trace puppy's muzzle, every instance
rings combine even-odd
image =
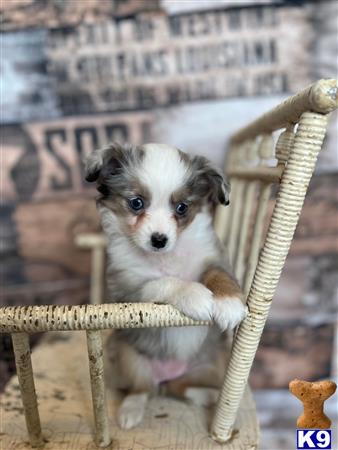
[[[157,233],[153,233],[151,237],[151,243],[152,247],[157,248],[155,249],[160,249],[165,247],[168,241],[168,237],[164,234]]]

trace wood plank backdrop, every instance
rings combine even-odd
[[[204,153],[221,166],[228,136],[236,128],[317,78],[335,76],[335,26],[336,2],[252,2],[211,2],[207,9],[200,7],[200,1],[191,2],[183,8],[177,2],[136,0],[120,1],[74,1],[3,0],[0,7],[2,31],[1,83],[3,87],[1,102],[2,201],[1,208],[3,243],[1,248],[2,280],[1,304],[83,303],[88,300],[89,254],[74,247],[74,237],[78,232],[100,230],[95,207],[95,191],[83,179],[82,158],[111,139],[136,143],[162,139],[196,153]],[[252,375],[253,385],[260,387],[285,387],[291,376],[314,378],[329,375],[336,323],[337,215],[337,191],[336,130],[332,128],[320,162],[321,172],[314,178]],[[8,339],[3,344],[3,360],[0,364],[0,379],[5,380],[8,374]]]

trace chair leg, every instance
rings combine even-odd
[[[44,443],[41,432],[41,428],[38,407],[33,375],[31,357],[29,342],[29,334],[22,332],[18,333],[14,333],[11,335],[13,344],[16,366],[25,417],[30,443],[32,447],[40,447],[44,445]]]
[[[100,330],[97,331],[87,330],[87,342],[89,362],[91,385],[93,406],[95,423],[96,439],[96,444],[101,447],[107,447],[111,442],[105,397],[104,375],[103,358],[103,350],[101,332]]]

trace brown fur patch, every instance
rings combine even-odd
[[[171,197],[171,201],[173,210],[178,203],[183,202],[188,204],[188,209],[186,214],[180,216],[174,213],[173,216],[177,224],[177,229],[182,230],[188,226],[194,219],[196,215],[201,209],[202,206],[205,202],[205,200],[194,196],[192,191],[187,187],[189,186],[184,186],[183,188],[173,193]]]
[[[176,221],[177,227],[177,229],[181,231],[189,225],[194,219],[196,215],[200,210],[200,206],[191,204],[186,214],[182,216],[178,216],[178,215],[174,213],[172,217]]]
[[[126,199],[120,196],[114,198],[113,197],[103,198],[99,200],[99,203],[103,205],[112,211],[120,217],[126,217],[132,214],[131,213],[131,212]]]
[[[144,218],[144,209],[139,212],[133,211],[128,204],[128,199],[135,197],[142,197],[146,209],[150,204],[151,200],[151,195],[148,189],[135,179],[136,180],[130,180],[130,185],[126,185],[123,189],[122,185],[119,191],[109,193],[106,197],[103,197],[98,201],[112,211],[120,217],[137,216]],[[135,223],[139,223],[138,219]]]
[[[140,197],[144,200],[145,206],[146,207],[150,206],[151,198],[151,193],[148,188],[141,183],[138,179],[132,179],[131,182],[130,186],[130,190],[133,194],[136,197]]]
[[[228,204],[228,200],[230,188],[229,184],[225,180],[220,172],[205,158],[201,156],[197,156],[191,157],[179,150],[180,158],[186,164],[188,175],[182,188],[173,193],[171,197],[171,203],[174,210],[178,202],[183,202],[187,203],[189,207],[185,215],[180,216],[174,212],[174,217],[180,230],[186,228],[193,220],[204,205],[209,205],[212,212],[218,203]]]
[[[222,270],[217,268],[211,268],[204,272],[201,278],[201,282],[209,289],[213,292],[214,296],[218,298],[231,297],[241,297],[242,293],[240,288],[237,282],[229,274]]]

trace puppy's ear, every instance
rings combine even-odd
[[[211,203],[218,204],[229,205],[230,188],[230,184],[222,174],[220,170],[213,166],[211,162],[207,158],[200,156],[195,156],[192,161],[192,166],[195,173],[195,186],[200,196],[206,196]]]
[[[86,181],[91,182],[97,181],[100,176],[104,176],[117,174],[119,170],[122,166],[124,157],[125,157],[124,152],[128,150],[126,146],[125,150],[124,147],[117,143],[111,143],[108,147],[101,149],[96,150],[84,160],[85,170],[85,177]]]

